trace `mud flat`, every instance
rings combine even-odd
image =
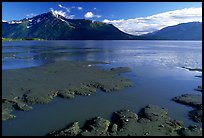
[[[197,88],[193,89],[200,92],[202,92],[202,86],[197,86]]]
[[[202,134],[202,129],[197,127],[198,126],[190,126],[187,128],[183,127],[181,122],[173,119],[168,116],[168,110],[164,108],[162,108],[156,105],[149,105],[144,108],[143,108],[139,114],[137,114],[134,112],[127,109],[118,111],[113,113],[112,118],[112,120],[110,121],[99,116],[100,117],[95,117],[87,121],[84,126],[80,126],[79,122],[74,122],[66,127],[60,130],[50,132],[47,136],[201,136]]]
[[[190,71],[195,71],[202,72],[202,68],[193,68],[185,67],[181,67]]]
[[[179,103],[186,104],[184,105],[189,105],[193,107],[200,108],[202,108],[202,96],[201,95],[189,94],[184,94],[180,96],[178,96],[173,98],[173,100]]]
[[[133,83],[129,80],[122,77],[116,74],[124,72],[124,69],[114,69],[118,71],[108,70],[103,70],[99,67],[94,65],[101,64],[108,64],[103,62],[88,62],[66,61],[59,61],[61,62],[52,63],[42,66],[23,69],[7,70],[3,70],[2,75],[2,83],[3,87],[2,100],[2,119],[3,121],[17,117],[10,113],[14,110],[20,110],[24,111],[32,109],[32,104],[42,104],[50,102],[54,97],[58,96],[64,98],[73,98],[77,95],[83,95],[87,96],[95,93],[96,89],[100,89],[105,92],[110,92],[120,90],[126,87],[130,87]]]
[[[202,122],[202,95],[188,94],[183,94],[183,95],[175,97],[172,99],[175,101],[182,104],[188,105],[195,108],[195,109],[189,112],[189,116],[193,121],[198,122]]]

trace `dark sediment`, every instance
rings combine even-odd
[[[62,62],[53,63],[38,67],[29,68],[25,69],[5,70],[3,71],[2,76],[3,93],[2,94],[2,120],[6,120],[8,119],[15,118],[15,116],[10,114],[13,110],[20,110],[25,111],[31,109],[31,105],[38,103],[42,104],[50,102],[54,97],[58,96],[64,98],[74,98],[75,95],[83,95],[87,96],[95,93],[98,88],[105,92],[110,92],[120,90],[126,87],[130,87],[133,83],[129,80],[124,78],[117,75],[121,71],[102,70],[98,67],[93,65],[98,64],[105,64],[101,62],[84,62],[60,61]]]
[[[180,96],[178,96],[173,98],[173,100],[179,103],[186,104],[184,105],[189,105],[193,107],[200,108],[202,108],[202,96],[201,95],[189,94],[184,94]]]
[[[191,106],[195,108],[196,109],[189,112],[189,116],[193,121],[198,122],[202,122],[202,95],[188,94],[183,94],[185,95],[178,96],[173,98],[173,100],[179,103]]]
[[[181,67],[190,71],[197,71],[202,72],[202,68],[193,68],[185,67]]]
[[[189,117],[196,122],[202,122],[202,110],[200,109],[196,109],[189,112]]]
[[[116,73],[121,73],[130,72],[131,71],[130,68],[126,67],[119,67],[115,68],[111,68],[111,72],[112,71]]]
[[[180,135],[183,136],[202,136],[202,128],[198,128],[197,126],[190,126],[187,128],[182,128],[179,132]]]
[[[198,87],[193,90],[195,90],[201,92],[202,92],[202,86],[198,86]]]
[[[58,131],[54,131],[49,134],[49,135],[54,136],[74,136],[78,135],[81,131],[80,126],[79,128],[79,123],[77,122],[75,122],[70,125],[65,129],[60,130]]]
[[[70,126],[64,129],[62,129],[58,131],[54,131],[48,134],[48,135],[53,136],[74,136],[88,136],[169,136],[192,135],[202,135],[202,129],[195,127],[193,129],[189,126],[188,128],[183,127],[181,122],[173,119],[168,116],[168,110],[164,108],[161,108],[155,105],[149,105],[142,109],[141,114],[140,116],[133,112],[129,110],[124,110],[118,111],[113,113],[112,120],[113,121],[110,121],[101,117],[96,117],[89,120],[87,122],[83,127],[79,128],[79,126],[78,122],[75,122],[76,126],[73,129],[74,123]],[[71,132],[67,130],[72,130],[72,132]]]
[[[202,78],[202,75],[197,75],[194,77]]]

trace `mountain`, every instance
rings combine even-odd
[[[125,39],[134,39],[137,37],[133,35],[130,35],[121,31],[112,25],[96,21],[87,20],[83,19],[68,19],[63,16],[60,15],[52,12],[48,12],[34,17],[32,18],[26,18],[19,21],[13,20],[15,21],[7,22],[2,22],[2,37],[9,38],[40,38],[50,40],[100,40]]]
[[[2,37],[7,38],[11,38],[16,39],[21,38],[25,39],[38,38],[50,40],[120,40],[131,39],[136,40],[134,39],[147,40],[202,40],[202,22],[194,22],[184,23],[173,26],[167,27],[155,32],[139,36],[130,35],[121,31],[117,28],[111,24],[107,24],[102,22],[82,19],[68,19],[61,15],[57,14],[53,12],[49,12],[30,18],[26,18],[18,21],[14,20],[10,22],[2,21]]]
[[[158,31],[144,35],[140,36],[140,39],[148,39],[165,40],[202,40],[202,23],[200,22],[190,22],[188,23],[183,23],[173,26],[166,27]]]

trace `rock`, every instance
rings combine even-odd
[[[189,117],[196,122],[202,122],[202,110],[196,110],[198,109],[194,110],[193,110],[189,112]]]
[[[185,95],[178,96],[173,98],[172,100],[177,101],[175,102],[181,103],[187,105],[194,106],[192,107],[202,108],[202,96],[201,95],[187,94],[183,94]]]

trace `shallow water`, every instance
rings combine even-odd
[[[106,65],[99,65],[103,68],[108,68],[122,66],[127,66],[131,68],[133,72],[122,74],[122,75],[134,81],[134,86],[130,88],[125,89],[118,92],[106,93],[99,91],[95,94],[90,96],[78,96],[73,99],[69,99],[55,98],[51,103],[42,105],[35,105],[32,110],[24,112],[15,110],[13,114],[17,115],[16,119],[6,121],[2,123],[2,131],[3,135],[44,135],[53,130],[62,128],[74,121],[79,121],[82,125],[86,120],[96,116],[101,116],[110,120],[112,112],[122,109],[130,109],[136,112],[139,112],[141,108],[149,104],[156,104],[168,108],[170,116],[175,119],[183,121],[185,126],[192,124],[202,126],[202,123],[196,123],[190,120],[187,112],[193,109],[191,107],[176,103],[170,99],[174,97],[186,93],[202,94],[202,93],[192,90],[202,83],[202,79],[194,76],[203,74],[199,72],[193,72],[180,68],[184,66],[195,68],[202,68],[202,41],[147,41],[125,40],[115,41],[16,41],[3,43],[3,48],[2,53],[6,55],[2,57],[3,66],[2,67],[3,70],[9,69],[24,68],[35,66],[40,66],[45,64],[62,60],[103,61],[111,63]],[[9,53],[14,56],[5,56]]]

